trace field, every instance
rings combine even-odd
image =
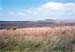
[[[4,29],[0,30],[0,52],[74,52],[75,48],[75,26],[56,26],[52,27],[40,27],[26,28],[20,28],[15,30],[11,29],[7,30],[9,29]]]

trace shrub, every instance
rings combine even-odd
[[[8,27],[7,30],[16,30],[18,28],[14,27]]]

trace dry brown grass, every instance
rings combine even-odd
[[[16,42],[19,42],[23,40],[31,40],[35,42],[42,41],[43,40],[47,42],[45,43],[44,43],[43,47],[45,48],[43,49],[50,47],[48,46],[44,45],[46,44],[50,44],[50,46],[52,46],[53,49],[56,45],[60,44],[58,45],[62,45],[63,42],[67,40],[69,41],[73,39],[74,37],[75,39],[75,26],[61,26],[57,27],[57,26],[52,28],[50,27],[43,27],[29,28],[22,28],[14,30],[0,30],[0,40],[3,40],[4,41],[10,37],[12,37],[10,38],[16,40]]]
[[[21,40],[21,38],[26,37],[30,38],[28,37],[32,38],[30,39],[36,38],[34,39],[39,38],[37,39],[42,38],[46,38],[50,36],[59,36],[65,38],[71,38],[75,37],[75,26],[64,26],[62,27],[53,27],[55,28],[47,27],[43,27],[29,28],[23,28],[15,30],[0,30],[0,35],[1,39],[3,37],[8,37],[9,36],[14,37],[19,40]]]
[[[39,37],[40,38],[41,37],[46,38],[51,35],[53,34],[53,36],[64,36],[64,38],[73,38],[75,35],[75,26],[65,26],[61,27],[53,27],[55,28],[47,27],[42,27],[30,28],[26,28],[18,29],[14,31],[15,30],[10,30],[8,31],[9,33],[14,35],[15,34],[17,36],[21,36],[19,35],[23,36],[21,35],[25,36],[34,37]]]

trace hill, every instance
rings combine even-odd
[[[47,19],[45,20],[32,21],[0,21],[0,29],[10,28],[9,27],[11,28],[12,27],[22,28],[33,27],[39,27],[52,26],[74,26],[75,24],[74,20],[58,20]]]

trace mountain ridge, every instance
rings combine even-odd
[[[56,20],[50,19],[46,19],[44,20],[32,21],[0,21],[0,29],[4,29],[8,27],[13,27],[22,28],[33,27],[37,27],[50,26],[74,26],[75,24],[75,20]]]

